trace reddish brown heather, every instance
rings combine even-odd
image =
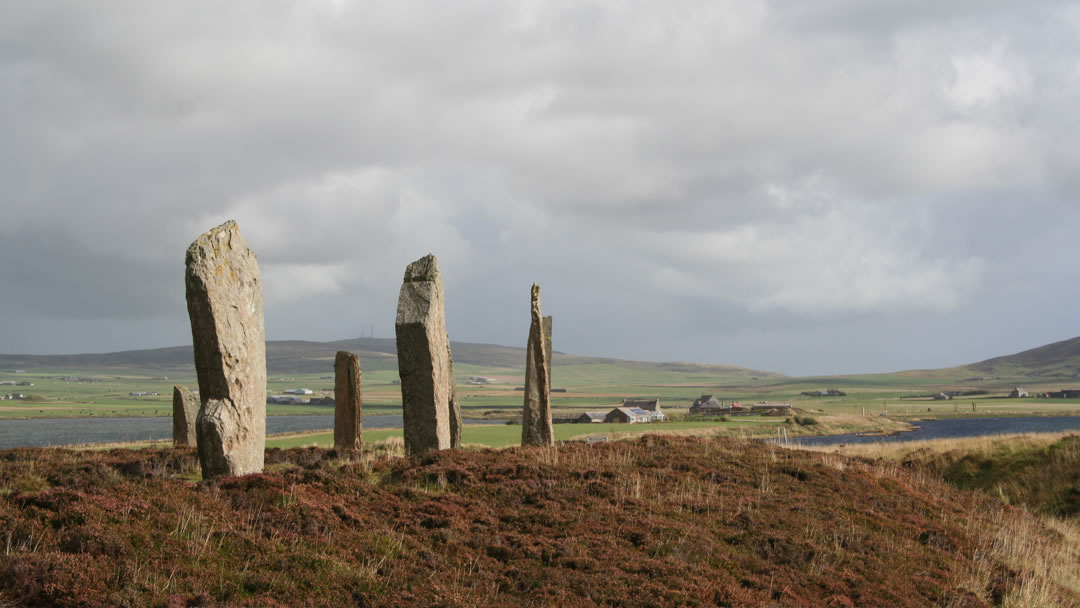
[[[0,566],[0,605],[55,606],[543,606],[985,606],[1017,583],[1015,573],[993,562],[987,589],[963,588],[964,572],[978,548],[964,524],[989,501],[865,461],[819,456],[752,443],[718,439],[646,437],[632,442],[480,451],[438,451],[412,457],[345,462],[323,449],[267,450],[265,473],[197,482],[197,459],[192,449],[92,452],[22,449],[0,453],[0,544],[6,547]]]

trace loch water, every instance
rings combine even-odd
[[[170,439],[172,435],[172,417],[118,417],[114,418],[46,418],[0,421],[0,449],[23,447],[40,447],[100,443],[107,443]],[[334,419],[333,415],[287,415],[267,417],[267,434],[302,432],[333,429]],[[363,429],[400,428],[403,424],[401,415],[366,415],[363,419]],[[488,424],[502,422],[497,420],[474,420],[464,419],[463,424]]]
[[[982,418],[955,418],[912,422],[916,430],[887,436],[854,434],[821,436],[809,436],[792,439],[793,443],[810,446],[823,446],[843,444],[910,441],[947,438],[962,438],[989,435],[1024,433],[1036,433],[1080,430],[1080,416],[1028,416],[1024,417]]]

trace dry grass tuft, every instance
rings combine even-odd
[[[1080,521],[1036,514],[1024,509],[993,502],[979,501],[972,496],[971,516],[962,520],[963,530],[977,540],[978,549],[966,557],[952,574],[952,584],[996,605],[1012,608],[1039,608],[1047,606],[1080,606]],[[1080,459],[1080,449],[1073,433],[1041,433],[989,436],[959,439],[804,447],[818,453],[823,463],[840,470],[853,466],[866,469],[878,477],[902,477],[929,492],[944,485],[943,475],[951,463],[972,457],[994,464],[1031,453],[1050,454],[1043,462],[1052,467],[1071,466]],[[1007,503],[1013,502],[1000,485],[994,491],[983,492]],[[846,460],[843,456],[853,456],[871,460]]]
[[[989,590],[995,604],[1012,608],[1039,608],[1047,606],[1080,606],[1080,526],[1072,522],[1050,517],[1039,517],[1020,509],[1003,507],[995,509],[981,509],[976,516],[965,522],[966,531],[979,540],[979,549],[968,559],[963,574],[968,580],[959,586]],[[1003,563],[1014,572],[1014,580],[1006,587],[1006,574],[994,568],[994,563]]]
[[[1067,437],[1074,436],[1075,433],[1061,432],[1059,433],[1030,433],[993,435],[965,438],[866,443],[823,446],[795,446],[799,449],[820,452],[827,452],[867,458],[880,458],[899,461],[916,452],[942,453],[957,452],[985,456],[991,456],[1005,448],[1013,451],[1045,447]]]

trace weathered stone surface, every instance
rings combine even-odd
[[[449,374],[449,385],[450,397],[449,404],[450,414],[449,419],[451,448],[461,448],[461,429],[462,425],[460,404],[456,396],[456,381],[453,374],[452,356],[448,336],[447,338],[447,359],[450,365]]]
[[[334,448],[339,451],[362,450],[362,373],[357,354],[340,350],[335,357],[335,407]]]
[[[185,387],[175,385],[173,392],[173,436],[174,444],[178,446],[195,446],[197,441],[196,432],[196,419],[199,408],[199,402],[193,393]]]
[[[262,471],[265,445],[266,364],[261,279],[256,257],[246,244],[235,222],[229,221],[200,236],[189,248],[186,255],[186,294],[193,339],[195,365],[199,384],[201,406],[197,420],[198,450],[204,478],[226,475],[240,475]]]
[[[550,388],[551,376],[551,368],[553,360],[552,353],[552,317],[551,315],[543,317],[543,325],[545,340],[546,363],[548,372],[547,383]]]
[[[395,326],[397,342],[399,374],[401,383],[405,447],[408,454],[460,446],[460,409],[457,402],[449,340],[446,331],[443,286],[436,258],[430,254],[408,265],[400,293]]]
[[[539,285],[533,283],[531,295],[531,319],[530,330],[527,344],[525,390],[522,426],[522,445],[554,445],[554,437],[551,414],[550,395],[551,361],[552,356],[551,343],[551,316],[543,317],[541,313]]]

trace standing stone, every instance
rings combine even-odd
[[[229,221],[200,236],[189,248],[186,255],[186,294],[193,339],[195,365],[198,378],[201,404],[196,424],[199,456],[205,480],[222,475],[240,475],[262,471],[265,445],[266,387],[265,338],[260,271],[254,253],[248,248],[235,222]]]
[[[196,419],[199,408],[199,404],[192,392],[185,387],[175,385],[173,392],[173,438],[175,446],[195,446],[197,441],[196,434]]]
[[[452,359],[449,340],[447,336],[447,359],[450,363],[449,377],[450,383],[450,400],[449,404],[450,410],[449,422],[450,430],[451,448],[461,448],[461,427],[462,423],[460,405],[456,395],[456,382],[453,375]]]
[[[334,448],[339,451],[358,451],[362,449],[362,399],[361,395],[362,383],[362,374],[357,354],[340,350],[335,357],[335,405]]]
[[[522,445],[536,445],[549,446],[554,445],[554,435],[552,425],[550,397],[551,357],[551,317],[542,317],[540,303],[540,286],[533,283],[531,295],[531,325],[527,344],[525,390],[522,426]]]
[[[552,316],[543,316],[543,325],[546,360],[546,368],[547,372],[546,383],[548,387],[548,392],[550,396],[551,370],[551,366],[553,361],[552,354]]]
[[[443,286],[436,258],[430,254],[408,265],[400,293],[395,326],[403,407],[404,436],[406,451],[411,454],[460,446],[461,419],[453,372],[449,339],[446,332]]]

